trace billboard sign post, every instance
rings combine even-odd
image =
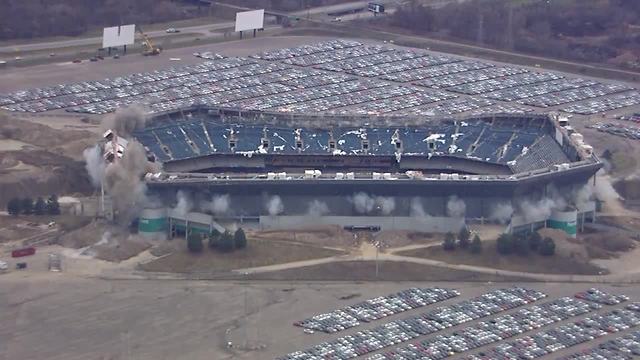
[[[103,37],[102,48],[107,48],[110,55],[111,51],[111,48],[116,47],[123,46],[126,54],[126,46],[134,44],[135,40],[135,24],[125,25],[112,27],[108,27],[103,29]]]
[[[254,38],[256,35],[256,29],[263,29],[264,25],[264,8],[259,10],[255,10],[242,12],[236,12],[235,32],[240,32],[240,36],[242,39],[242,31],[253,30]]]

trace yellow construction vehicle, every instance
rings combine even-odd
[[[162,49],[159,47],[155,46],[151,39],[145,34],[140,26],[137,26],[137,29],[142,39],[142,44],[143,42],[144,49],[142,54],[145,56],[158,55],[161,53]]]

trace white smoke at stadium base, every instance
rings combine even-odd
[[[503,202],[495,204],[491,207],[491,211],[488,219],[492,220],[497,221],[502,224],[505,224],[509,222],[514,212],[514,208],[510,203],[506,202]]]
[[[193,210],[194,205],[190,194],[185,191],[181,189],[176,193],[176,204],[172,210],[179,215],[184,216]]]
[[[228,194],[215,194],[211,196],[210,200],[206,200],[206,198],[204,195],[200,196],[197,196],[197,198],[201,199],[199,205],[199,210],[205,212],[209,212],[213,214],[218,216],[223,215],[228,213],[230,208],[230,202]]]
[[[395,199],[396,198],[392,197],[376,196],[378,197],[375,197],[376,208],[380,210],[380,212],[384,215],[390,215],[393,211],[395,208]]]
[[[134,131],[144,129],[146,123],[149,115],[149,109],[143,105],[139,104],[130,105],[118,108],[114,113],[105,117],[102,122],[101,125],[104,131],[111,130],[119,136],[127,138],[128,141]]]
[[[376,204],[375,199],[371,197],[367,194],[363,192],[360,192],[353,195],[351,199],[350,199],[354,206],[355,211],[360,214],[367,214],[373,211]]]
[[[270,197],[269,198],[267,202],[266,201],[265,207],[270,216],[274,216],[280,214],[284,211],[284,206],[281,199],[279,195],[275,195]]]
[[[307,215],[310,216],[317,217],[325,215],[329,213],[329,209],[327,203],[316,199],[312,200],[308,205]]]
[[[560,201],[560,204],[552,199],[550,198],[544,198],[537,201],[524,200],[518,204],[518,214],[522,216],[524,220],[528,222],[543,221],[549,218],[553,210],[561,208],[561,204],[565,204],[564,200]]]
[[[430,217],[430,215],[426,213],[422,204],[422,200],[418,197],[414,197],[411,199],[410,206],[410,216],[413,217],[423,218]]]
[[[456,196],[453,195],[449,197],[446,208],[448,216],[456,218],[464,218],[466,210],[466,205],[464,201]]]
[[[101,149],[99,145],[92,146],[94,147],[86,148],[83,152],[83,157],[85,161],[85,167],[90,179],[93,186],[97,188],[101,186],[103,179],[105,175],[105,170],[107,165],[102,155]]]

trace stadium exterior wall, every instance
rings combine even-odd
[[[303,228],[318,225],[361,226],[379,226],[382,231],[397,230],[442,233],[459,231],[464,224],[464,219],[451,217],[404,217],[382,216],[260,216],[260,226],[264,229],[292,229]]]

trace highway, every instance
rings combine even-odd
[[[44,50],[53,50],[61,48],[65,48],[92,45],[101,46],[102,39],[101,35],[96,37],[88,37],[65,40],[45,42],[38,42],[16,45],[8,45],[0,47],[0,54],[14,54],[20,52],[24,52]],[[288,15],[302,17],[310,17],[314,20],[325,21],[330,20],[327,13],[339,12],[366,8],[368,1],[355,1],[342,4],[317,7],[293,12]],[[235,25],[233,21],[226,22],[184,27],[179,27],[180,33],[169,34],[164,30],[158,30],[145,32],[150,38],[159,37],[169,37],[184,34],[198,34],[202,37],[207,37],[212,36],[211,30],[221,30],[227,28],[231,28]],[[376,3],[387,5],[386,12],[393,12],[397,6],[407,2],[409,0],[377,0]],[[350,14],[346,16],[339,16],[344,21],[352,20],[373,15],[365,10],[354,14]],[[459,0],[424,0],[425,5],[436,6],[441,6],[447,3],[461,1]]]

